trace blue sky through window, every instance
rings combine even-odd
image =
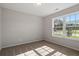
[[[76,14],[76,23],[79,23],[79,14]]]
[[[68,24],[69,23],[73,23],[78,22],[79,24],[79,14],[75,14],[73,15],[72,15],[65,17]]]
[[[70,18],[71,22],[70,20],[70,23],[75,23],[76,19],[75,18],[76,15],[71,15]]]
[[[76,14],[76,20],[79,20],[79,14]]]

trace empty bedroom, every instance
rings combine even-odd
[[[0,3],[0,56],[79,56],[79,4],[77,3]]]

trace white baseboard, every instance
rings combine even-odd
[[[39,41],[43,40],[41,39],[37,40],[33,40],[26,42],[19,43],[7,45],[8,46],[2,46],[2,48],[5,48],[15,46],[23,44],[26,44],[38,41]]]

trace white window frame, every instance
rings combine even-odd
[[[60,17],[63,18],[67,17],[68,16],[74,15],[75,14],[79,14],[79,11],[77,12],[70,13],[65,15],[52,18],[52,35],[54,37],[66,38],[64,36],[65,36],[65,34],[61,36],[56,35],[53,33],[54,31],[54,20]],[[64,28],[66,28],[66,24],[64,24],[63,25],[63,33],[64,33],[66,29]],[[79,38],[67,38],[68,39],[73,39],[71,40],[75,39],[73,40],[79,40]],[[65,23],[65,21],[63,22]],[[65,20],[65,19],[64,18],[64,20]]]

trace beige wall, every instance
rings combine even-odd
[[[7,9],[3,8],[2,11],[3,20],[2,21],[2,27],[3,31],[1,32],[3,32],[2,39],[3,37],[2,44],[3,49],[4,47],[8,47],[17,45],[31,42],[35,41],[42,40],[42,18],[40,18],[40,17],[27,14],[22,13]]]
[[[2,25],[1,22],[2,24],[1,19],[2,21],[1,16],[2,16],[1,13],[1,7],[0,10],[0,48],[1,50],[1,46],[2,34],[2,27],[1,29]]]
[[[70,8],[68,8],[59,12],[52,14],[48,16],[46,16],[43,20],[44,24],[43,28],[44,26],[44,31],[43,29],[44,33],[44,39],[50,41],[51,42],[55,42],[53,43],[59,44],[65,46],[70,47],[74,49],[79,50],[79,40],[67,39],[63,38],[55,37],[52,36],[52,18],[54,17],[63,15],[74,12],[79,11],[79,4]]]

